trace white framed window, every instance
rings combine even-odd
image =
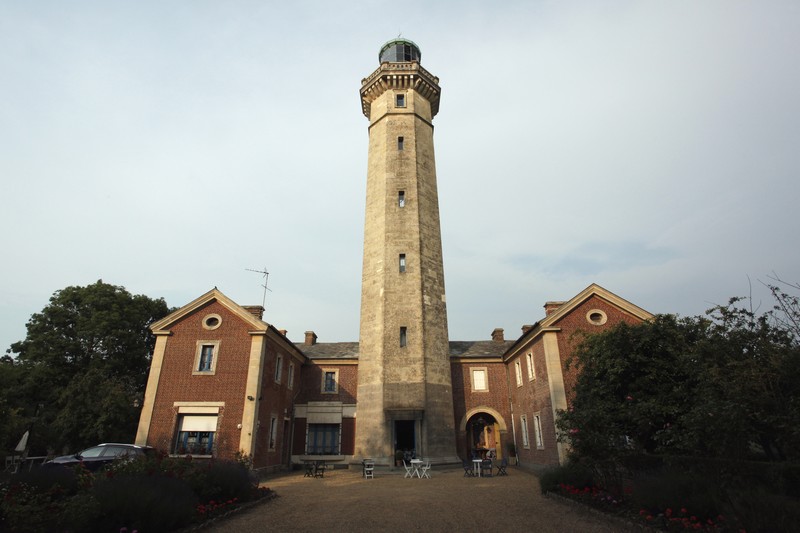
[[[276,447],[277,433],[277,417],[273,415],[270,420],[269,441],[269,449],[274,451]]]
[[[472,391],[489,391],[487,376],[487,372],[486,368],[471,368],[471,377]]]
[[[521,386],[522,384],[522,379],[521,362],[519,358],[515,360],[515,366],[516,380],[517,386]]]
[[[312,423],[307,426],[306,443],[306,454],[311,455],[338,455],[340,452],[340,446],[341,424],[329,424],[331,423],[319,424]]]
[[[289,389],[293,389],[294,381],[294,363],[290,362],[288,366],[287,388]]]
[[[522,440],[523,448],[529,449],[530,448],[528,428],[527,419],[526,415],[521,415],[520,418],[521,426]]]
[[[534,424],[535,442],[538,449],[543,449],[544,447],[542,432],[541,419],[540,414],[534,414]]]
[[[406,107],[406,97],[405,93],[399,93],[395,95],[395,106],[399,108],[402,108]]]
[[[605,324],[607,321],[607,315],[602,310],[596,309],[592,309],[586,313],[586,319],[590,324],[598,326]]]
[[[322,369],[322,379],[321,392],[324,394],[333,394],[338,393],[338,369]]]
[[[281,383],[282,365],[283,359],[281,355],[277,355],[276,357],[276,361],[275,374],[274,379],[276,383]]]
[[[198,340],[196,344],[196,351],[192,375],[214,375],[216,370],[217,363],[219,356],[220,340],[210,341]]]
[[[531,381],[535,380],[536,376],[534,364],[533,353],[529,351],[526,355],[527,362],[528,378]]]
[[[179,415],[174,449],[174,453],[178,455],[208,456],[213,455],[213,451],[214,439],[217,428],[218,415],[206,414],[192,414],[188,413]]]
[[[222,323],[222,317],[218,314],[209,314],[204,317],[202,321],[202,326],[204,329],[211,330],[217,329]]]

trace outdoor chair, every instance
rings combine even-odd
[[[306,461],[304,462],[305,470],[304,477],[314,477],[315,463],[312,461]]]
[[[320,477],[320,478],[324,477],[325,469],[326,471],[326,466],[325,461],[317,461],[315,465],[315,468],[314,477]]]
[[[491,459],[484,459],[481,464],[481,473],[482,477],[492,477],[492,468],[493,468]]]
[[[464,470],[464,477],[474,477],[474,469],[473,464],[469,461],[463,460],[462,462],[462,466]]]
[[[413,475],[413,467],[411,464],[407,464],[405,460],[403,460],[403,465],[405,469],[405,473],[404,478],[411,478]]]
[[[497,465],[497,476],[503,476],[507,475],[506,468],[508,465],[508,459],[504,457],[501,461],[499,465]]]
[[[429,472],[431,468],[430,460],[427,460],[425,466],[424,464],[421,468],[420,478],[423,477],[427,477],[429,480],[430,478]]]
[[[364,465],[364,477],[367,479],[374,479],[374,463],[372,462],[365,462]]]

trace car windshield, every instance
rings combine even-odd
[[[104,447],[97,446],[81,451],[78,455],[85,458],[98,457],[103,453]]]

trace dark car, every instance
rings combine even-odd
[[[116,459],[128,457],[132,458],[144,456],[151,453],[153,449],[148,446],[142,446],[130,444],[104,443],[84,450],[73,455],[61,456],[45,463],[45,466],[72,466],[81,463],[88,469],[92,471],[98,470],[110,464]]]

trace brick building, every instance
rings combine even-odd
[[[566,302],[547,303],[545,318],[527,327],[517,340],[505,340],[503,329],[495,329],[485,341],[449,341],[432,125],[440,103],[439,80],[420,65],[421,51],[412,41],[398,38],[385,44],[379,52],[379,68],[362,80],[360,92],[363,115],[370,121],[359,342],[319,343],[314,332],[307,331],[303,343],[293,344],[284,333],[262,319],[263,307],[241,307],[215,288],[152,326],[157,339],[136,440],[172,453],[232,458],[238,453],[250,455],[256,468],[279,469],[313,458],[348,465],[368,457],[390,467],[398,451],[417,454],[438,463],[452,463],[488,453],[503,458],[513,442],[522,464],[552,464],[564,460],[564,450],[557,440],[554,420],[558,410],[566,408],[575,375],[563,365],[573,349],[577,332],[598,332],[621,321],[634,322],[650,319],[649,313],[594,284]]]

